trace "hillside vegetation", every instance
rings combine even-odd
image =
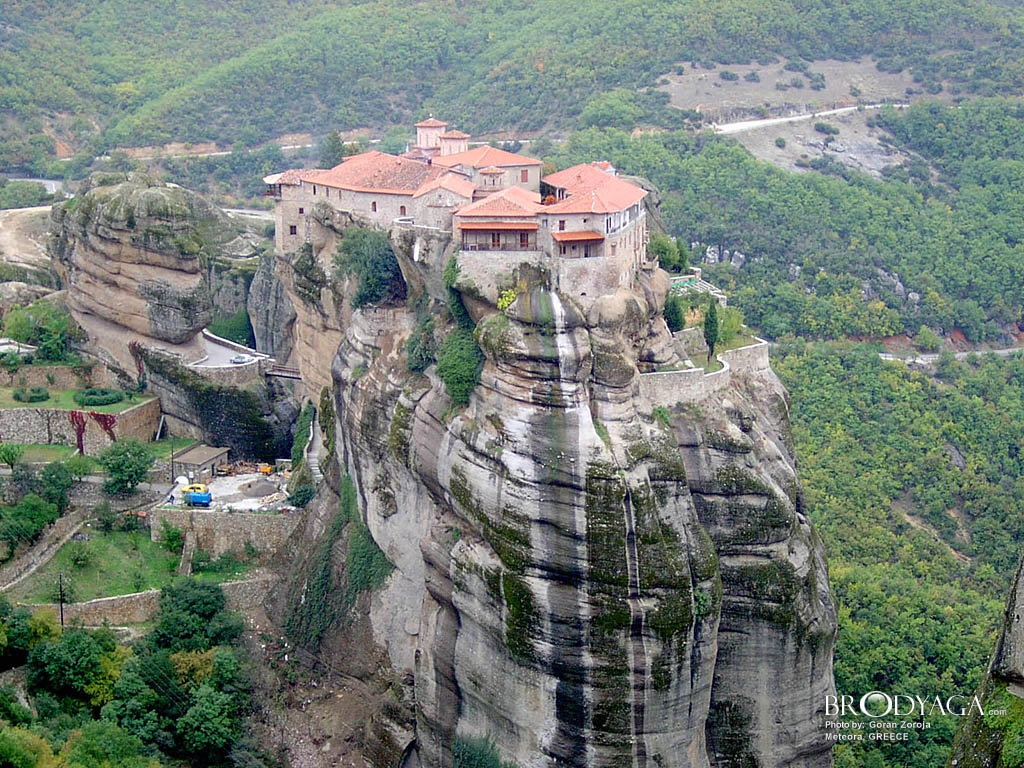
[[[893,140],[916,159],[906,166],[892,166],[881,181],[831,162],[819,166],[824,173],[793,174],[756,160],[730,138],[676,131],[631,139],[625,132],[593,129],[574,134],[555,157],[561,167],[593,157],[607,158],[623,171],[647,177],[660,188],[665,225],[684,244],[696,242],[742,252],[747,258],[740,269],[725,265],[704,268],[744,312],[748,322],[773,339],[789,334],[818,339],[879,338],[903,333],[916,334],[924,326],[943,335],[959,329],[969,341],[1009,340],[1024,312],[1024,225],[1020,216],[1024,141],[1024,108],[1015,100],[975,100],[953,108],[930,103],[901,111],[883,110],[878,119],[895,134]]]
[[[291,131],[382,127],[405,123],[429,109],[472,131],[563,129],[576,125],[587,104],[612,88],[653,86],[662,74],[701,62],[734,63],[782,56],[815,59],[874,55],[887,70],[911,66],[921,81],[935,89],[943,83],[962,93],[1019,92],[1024,84],[1020,9],[982,0],[965,4],[948,0],[861,0],[851,3],[723,0],[712,5],[700,0],[627,0],[623,2],[465,2],[419,3],[385,0],[358,3],[294,2],[287,0],[138,4],[125,0],[42,2],[6,2],[0,33],[0,65],[9,75],[0,86],[0,167],[54,172],[50,157],[80,151],[85,158],[117,145],[159,144],[169,140],[255,143]],[[665,94],[634,96],[633,115],[642,121],[672,125],[680,114],[665,107]]]

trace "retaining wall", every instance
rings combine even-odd
[[[79,622],[86,626],[101,626],[105,621],[114,626],[121,626],[148,622],[156,616],[159,608],[159,589],[77,603],[65,603],[64,608],[65,623]],[[264,575],[253,579],[221,584],[226,600],[226,609],[234,611],[245,611],[259,605],[273,582],[273,577]],[[33,612],[50,611],[58,616],[60,607],[56,604],[36,604],[24,606]]]
[[[0,410],[0,441],[24,444],[37,443],[77,446],[76,431],[69,415],[74,411],[41,407],[25,407]],[[117,438],[134,437],[146,442],[152,439],[159,422],[160,410],[159,400],[154,398],[116,414],[116,422],[112,429]],[[113,441],[95,419],[88,415],[88,407],[80,410],[85,416],[85,430],[83,442],[86,455],[97,455]]]
[[[194,532],[196,539],[196,546],[216,557],[229,552],[244,553],[247,541],[259,551],[258,559],[265,562],[283,544],[298,524],[301,514],[270,514],[232,513],[185,508],[158,508],[149,512],[151,540],[162,541],[162,521],[166,520],[169,524],[186,532]]]
[[[721,353],[715,357],[724,365],[721,370],[710,373],[698,368],[675,371],[644,373],[639,376],[640,395],[653,405],[671,406],[677,403],[689,403],[702,400],[729,385],[734,374],[753,372],[770,368],[768,343],[759,339],[755,344]]]
[[[13,377],[13,386],[22,387],[44,387],[51,390],[67,390],[82,389],[95,386],[108,386],[109,378],[105,366],[97,363],[79,368],[63,365],[23,365]],[[0,379],[6,385],[11,385],[11,379],[8,375],[6,379]],[[53,378],[52,383],[47,377]]]

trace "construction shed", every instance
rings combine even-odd
[[[199,483],[209,481],[214,475],[217,466],[227,463],[229,448],[208,446],[200,443],[171,456],[173,477],[185,476],[191,481]]]

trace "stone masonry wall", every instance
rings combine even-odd
[[[106,620],[112,627],[143,623],[153,619],[159,610],[159,589],[77,603],[64,604],[64,623],[76,621],[86,626],[101,626]],[[243,611],[257,606],[261,603],[273,581],[270,576],[262,576],[252,579],[222,584],[228,610]],[[56,604],[26,605],[33,613],[47,611],[57,615],[60,607]]]
[[[191,531],[195,533],[197,547],[217,557],[227,552],[244,553],[246,542],[251,542],[259,552],[259,560],[263,561],[269,558],[291,534],[297,525],[301,516],[297,514],[268,514],[232,513],[185,508],[157,508],[150,513],[151,527],[151,538],[155,541],[161,541],[162,521],[186,532]]]
[[[26,365],[21,367],[13,377],[13,386],[36,387],[44,387],[51,390],[72,390],[95,386],[107,386],[109,378],[105,367],[98,364],[77,369],[70,366],[58,365],[47,366],[39,365]],[[9,376],[4,385],[12,383]],[[48,376],[54,380],[49,381]]]
[[[768,342],[759,340],[755,344],[721,353],[716,356],[723,364],[722,370],[707,374],[701,368],[640,374],[639,379],[640,394],[652,405],[670,405],[699,401],[728,385],[734,372],[752,372],[769,368]]]
[[[76,446],[76,431],[70,420],[72,411],[41,407],[20,408],[0,410],[0,441],[24,444],[37,443]],[[116,423],[112,430],[118,438],[133,437],[146,442],[152,439],[159,421],[160,405],[159,400],[151,399],[116,415]],[[84,440],[85,454],[96,455],[112,442],[109,436],[88,413],[88,409],[82,409],[86,416]]]

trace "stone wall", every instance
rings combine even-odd
[[[158,613],[160,590],[150,590],[143,592],[100,599],[79,603],[66,603],[64,607],[64,623],[79,622],[86,626],[101,626],[105,621],[113,626],[141,624],[152,620]],[[243,611],[256,607],[261,603],[273,581],[272,577],[264,575],[253,579],[222,584],[228,610]],[[56,604],[38,604],[25,606],[34,613],[45,611],[58,615],[60,607]]]
[[[35,387],[44,387],[51,390],[74,390],[97,386],[108,386],[109,379],[106,367],[99,364],[79,368],[63,365],[25,365],[18,370],[13,379],[14,386]],[[10,384],[10,376],[4,384]],[[47,377],[53,378],[52,383]]]
[[[754,344],[715,355],[724,367],[719,371],[707,373],[701,368],[640,374],[639,379],[640,394],[652,405],[670,405],[700,401],[729,384],[734,373],[750,373],[770,368],[767,342],[759,340]]]
[[[258,549],[260,561],[266,561],[291,534],[302,516],[298,514],[270,514],[232,513],[185,508],[159,508],[150,512],[152,541],[161,541],[162,521],[187,532],[195,532],[197,547],[216,557],[228,552],[244,553],[247,541]]]
[[[460,251],[458,258],[461,275],[459,285],[460,289],[470,281],[490,304],[496,305],[499,293],[509,280],[514,269],[524,262],[541,267],[551,273],[555,289],[586,308],[597,298],[615,293],[620,287],[630,287],[637,267],[633,253],[623,247],[617,256],[601,256],[586,258],[563,258],[550,256],[543,251]]]
[[[39,407],[27,407],[0,410],[0,441],[24,444],[37,443],[77,446],[76,431],[70,419],[71,410],[67,410]],[[160,401],[154,398],[116,414],[116,423],[112,430],[118,438],[134,437],[148,443],[153,438],[159,421],[160,411]],[[96,420],[88,415],[88,409],[82,409],[86,419],[84,446],[86,455],[96,455],[108,446],[112,441]]]

